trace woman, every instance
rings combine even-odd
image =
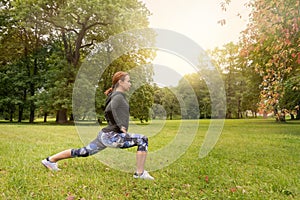
[[[56,171],[60,170],[57,165],[57,161],[64,159],[78,157],[86,157],[94,154],[99,152],[107,147],[122,148],[129,148],[137,145],[136,162],[136,171],[132,177],[151,180],[155,179],[144,169],[147,153],[148,145],[148,139],[146,136],[138,134],[131,134],[127,132],[129,123],[129,106],[124,93],[128,91],[131,87],[130,78],[129,74],[125,72],[120,71],[115,73],[112,79],[112,87],[105,91],[106,96],[107,95],[105,111],[105,116],[107,120],[108,125],[101,130],[98,135],[96,139],[86,146],[78,149],[69,149],[56,154],[42,160],[42,164],[46,167],[51,170]]]

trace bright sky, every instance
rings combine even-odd
[[[225,44],[232,41],[237,42],[239,38],[240,32],[246,28],[249,11],[244,5],[250,0],[232,0],[226,12],[222,11],[221,6],[221,2],[224,0],[142,0],[146,5],[152,14],[149,19],[150,21],[150,28],[157,28],[168,29],[183,34],[194,41],[205,50],[223,46]],[[190,66],[184,61],[182,59],[168,53],[160,52],[154,62],[154,64],[164,65],[176,71],[176,73],[183,74],[191,72]],[[222,19],[226,19],[226,24],[222,26],[216,22]],[[237,14],[241,14],[242,18],[238,18]]]

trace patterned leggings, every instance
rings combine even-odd
[[[95,139],[86,146],[78,149],[72,149],[71,152],[71,156],[74,157],[86,157],[95,154],[104,149],[107,147],[118,148],[129,148],[135,146],[137,146],[137,151],[147,151],[148,149],[148,139],[146,136],[138,134],[122,133],[117,133],[112,131],[106,133],[102,131],[100,131],[96,139]]]

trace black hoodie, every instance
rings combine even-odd
[[[121,133],[121,127],[125,127],[127,131],[128,130],[129,120],[129,105],[125,97],[125,94],[117,91],[110,93],[106,100],[105,113],[105,117],[109,125],[105,127],[101,130],[104,132],[108,132],[113,131],[119,133]]]

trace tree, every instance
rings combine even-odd
[[[222,74],[224,81],[226,93],[227,110],[226,117],[229,118],[243,118],[248,112],[246,111],[252,111],[252,115],[255,116],[258,110],[259,94],[259,84],[261,83],[261,79],[259,75],[255,71],[250,62],[241,55],[240,50],[240,44],[235,44],[231,43],[226,44],[221,48],[216,48],[212,51],[209,51],[209,53],[215,66],[219,69]]]
[[[23,118],[23,113],[26,106],[29,108],[29,122],[33,122],[35,113],[35,96],[37,88],[41,86],[40,72],[45,66],[45,59],[47,51],[44,47],[46,42],[45,33],[45,28],[44,24],[39,23],[35,20],[38,16],[36,11],[30,10],[30,7],[24,5],[25,1],[24,0],[23,4],[18,1],[7,1],[1,8],[1,9],[6,17],[1,26],[2,30],[0,39],[3,46],[1,50],[4,56],[0,58],[3,65],[9,66],[17,68],[15,76],[19,76],[18,82],[23,84],[18,84],[20,91],[20,100],[18,104],[18,121],[21,122]]]
[[[257,0],[249,3],[252,8],[252,11],[250,17],[250,21],[245,31],[243,32],[242,39],[243,48],[242,53],[255,68],[256,72],[260,74],[263,78],[260,95],[261,99],[261,107],[265,110],[272,110],[276,111],[280,109],[279,106],[281,101],[285,94],[285,82],[300,65],[300,53],[299,49],[300,37],[299,27],[300,29],[299,10],[300,2],[297,0],[280,0],[276,1],[262,0]]]
[[[23,44],[24,49],[23,53],[25,66],[28,70],[28,88],[26,88],[26,93],[31,95],[26,99],[30,106],[30,120],[32,120],[34,115],[34,99],[35,93],[40,87],[36,82],[41,61],[39,58],[41,46],[45,46],[52,45],[52,41],[57,41],[56,45],[60,50],[56,52],[55,60],[52,63],[57,65],[51,65],[52,69],[50,69],[56,76],[49,75],[54,87],[43,87],[50,96],[54,98],[53,104],[55,109],[57,109],[57,121],[62,123],[67,121],[67,115],[72,116],[71,107],[72,90],[76,74],[85,56],[88,55],[95,45],[105,40],[113,35],[130,29],[146,27],[148,23],[149,10],[140,2],[136,0],[131,0],[123,1],[119,0],[109,1],[108,0],[102,1],[97,0],[89,1],[85,0],[59,1],[26,1],[11,1],[5,2],[1,9],[10,10],[13,14],[6,12],[0,17],[3,19],[2,25],[8,24],[11,20],[16,23],[11,30],[17,29],[16,35],[23,31]],[[115,71],[121,66],[115,66],[111,65],[111,71]],[[129,54],[122,57],[133,58],[133,54]],[[7,37],[10,37],[9,31],[4,31]],[[132,63],[138,59],[130,59]],[[148,53],[141,53],[145,56],[146,57]],[[17,47],[15,52],[20,52]],[[10,27],[11,23],[5,27]],[[128,69],[127,66],[122,69]],[[46,45],[43,41],[47,41]],[[4,64],[6,59],[3,59]]]
[[[242,110],[245,111],[251,111],[252,115],[252,116],[257,117],[258,107],[259,109],[260,95],[260,85],[262,81],[262,79],[259,74],[255,72],[254,68],[251,64],[249,65],[248,61],[244,60],[244,56],[240,56],[240,57],[242,64],[242,70],[243,82],[244,86],[240,89],[243,89],[243,95]]]
[[[164,118],[172,120],[174,116],[180,114],[180,109],[182,105],[181,106],[179,102],[180,100],[180,95],[177,91],[176,88],[172,88],[164,87],[162,88],[154,84],[153,88],[154,92],[153,111],[152,115],[155,120],[156,117],[163,118]]]
[[[285,81],[284,85],[284,89],[285,93],[283,97],[279,103],[279,107],[286,109],[286,112],[290,113],[291,117],[291,119],[300,119],[300,108],[299,110],[300,102],[300,98],[299,87],[300,79],[299,81],[300,75],[300,69],[296,69],[294,75]]]
[[[136,118],[140,120],[141,123],[145,122],[144,121],[145,119],[146,123],[150,118],[150,108],[152,107],[153,103],[153,91],[154,93],[152,86],[148,84],[144,84],[146,85],[142,85],[141,87],[134,91],[130,98],[130,114]]]
[[[166,117],[172,120],[173,118],[176,114],[180,114],[180,108],[182,108],[182,106],[180,104],[179,99],[178,99],[180,95],[175,88],[171,88],[165,87],[161,89],[163,90],[162,91],[163,95],[161,99],[163,108],[165,109],[166,113]]]
[[[178,85],[176,89],[177,89],[178,93],[182,95],[183,97],[184,102],[189,106],[188,111],[186,118],[192,118],[196,119],[200,117],[201,118],[210,118],[211,116],[211,105],[209,92],[206,84],[203,78],[201,78],[201,75],[197,73],[192,73],[194,74],[188,74],[186,75],[180,80]],[[195,99],[195,97],[198,103],[199,109],[195,109],[196,104]],[[200,113],[197,112],[199,111]]]
[[[1,30],[0,34],[1,50],[4,50],[0,57],[1,65],[6,66],[15,58],[19,65],[26,72],[20,80],[24,81],[24,87],[22,104],[18,104],[19,108],[20,118],[23,109],[28,109],[23,106],[29,106],[30,114],[30,121],[33,121],[35,107],[36,97],[40,97],[39,106],[43,105],[43,110],[50,112],[49,109],[45,109],[46,104],[41,102],[45,93],[51,100],[51,109],[57,109],[57,122],[66,122],[69,115],[72,120],[71,104],[72,100],[72,90],[77,72],[85,56],[89,54],[94,47],[111,36],[127,30],[138,28],[147,27],[149,12],[142,2],[135,0],[127,0],[101,1],[97,0],[87,1],[76,0],[68,1],[47,1],[26,0],[22,1],[1,1],[1,8],[0,20]],[[141,50],[140,51],[132,49],[132,52],[122,56],[118,61],[114,61],[109,68],[109,74],[120,69],[126,70],[134,68],[136,64],[141,64],[145,63],[151,53]],[[47,79],[46,84],[39,84],[40,79],[45,81],[45,77]],[[47,75],[42,77],[40,72],[46,73],[47,70]],[[126,67],[120,65],[126,63]],[[112,80],[106,81],[106,85]],[[150,38],[144,38],[145,41]],[[54,52],[50,49],[56,49]],[[150,74],[144,74],[145,77]]]
[[[152,114],[151,112],[152,116],[153,119],[160,118],[166,118],[167,116],[166,112],[162,105],[163,104],[163,100],[164,93],[162,89],[154,83],[152,87],[153,87],[153,99]]]
[[[199,109],[199,104],[198,104],[200,96],[199,84],[200,80],[198,74],[189,74],[191,75],[186,75],[179,81],[178,85],[175,89],[176,93],[176,97],[177,95],[181,101],[179,101],[183,118],[186,119],[199,119],[200,112]],[[183,111],[182,107],[183,108],[185,109]]]
[[[74,0],[66,2],[56,1],[41,5],[43,12],[43,20],[51,25],[55,31],[59,34],[63,43],[64,55],[67,61],[68,76],[65,76],[65,81],[64,85],[66,86],[60,89],[72,87],[74,82],[76,72],[80,65],[80,61],[82,53],[87,54],[95,43],[104,41],[106,39],[110,36],[124,31],[129,29],[145,27],[149,24],[147,18],[149,12],[142,3],[135,0],[129,0],[125,1],[117,0],[113,1],[85,0]],[[68,119],[65,118],[68,108],[68,102],[61,104],[58,113],[58,122],[64,122]],[[71,93],[67,91],[68,97],[63,97],[61,98],[71,99]],[[59,94],[63,94],[63,92],[59,92]]]
[[[222,75],[224,80],[226,95],[226,101],[227,105],[226,118],[239,118],[241,115],[241,108],[243,92],[243,87],[244,83],[243,82],[243,78],[241,75],[241,66],[239,62],[238,55],[238,46],[231,42],[223,46],[223,48],[216,48],[212,51],[208,51],[213,60],[214,65],[218,68]]]
[[[24,95],[23,90],[24,92],[24,86],[23,81],[20,81],[21,75],[22,74],[18,72],[18,68],[16,65],[10,64],[12,65],[1,66],[0,71],[0,86],[1,84],[0,91],[0,110],[2,113],[2,117],[12,122],[14,117],[15,117],[15,113],[21,106],[24,103],[22,99]]]

